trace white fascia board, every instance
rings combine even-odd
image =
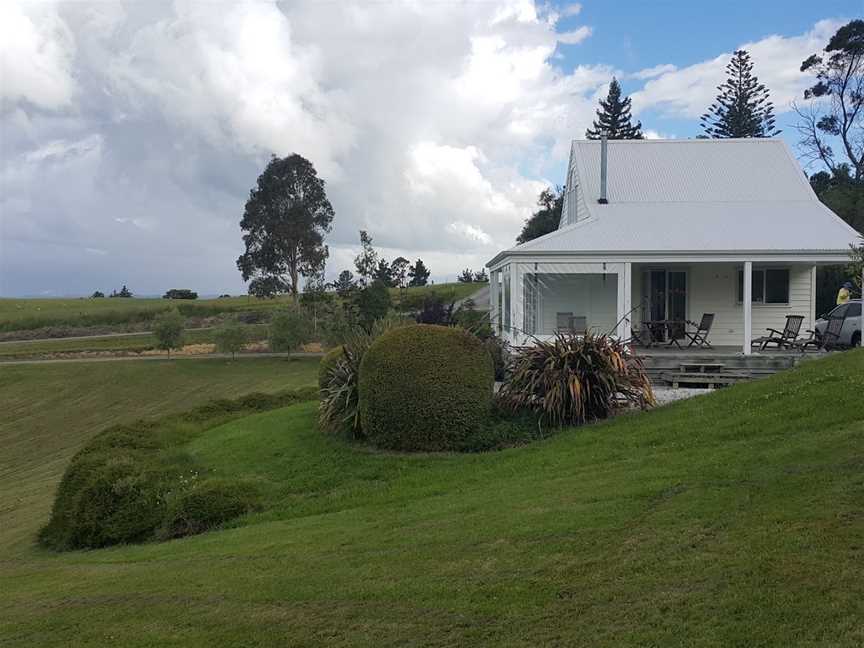
[[[814,264],[841,264],[849,261],[848,251],[773,251],[769,250],[727,251],[717,251],[709,253],[689,252],[668,252],[664,251],[650,252],[601,252],[581,253],[569,252],[532,252],[527,250],[502,252],[487,263],[487,267],[494,270],[511,262],[526,263],[565,263],[569,262],[590,263],[612,262],[693,263],[742,262],[746,261],[761,262],[780,262]]]

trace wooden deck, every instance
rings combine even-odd
[[[649,348],[635,347],[635,351],[643,360],[647,374],[653,383],[660,385],[694,385],[715,386],[759,378],[792,368],[804,357],[813,356],[813,353],[803,354],[799,351],[779,350],[768,350],[745,356],[739,346],[708,349],[678,349],[674,347],[655,347]]]

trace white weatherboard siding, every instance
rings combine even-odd
[[[715,319],[709,339],[713,345],[726,346],[741,346],[744,334],[743,327],[744,317],[742,304],[737,302],[737,277],[740,266],[736,264],[694,264],[686,266],[669,266],[675,270],[686,270],[688,278],[687,318],[697,323],[704,313],[715,313]],[[783,330],[786,315],[801,315],[805,317],[801,331],[812,327],[811,273],[812,266],[797,265],[788,267],[790,275],[789,304],[767,304],[753,303],[752,308],[752,334],[754,338],[764,335],[767,327]],[[635,265],[632,294],[634,306],[641,301],[642,266]],[[638,322],[642,314],[637,310],[634,314],[634,320]]]
[[[615,311],[610,315],[608,302],[593,304],[590,296],[579,298],[590,310],[570,305],[578,281],[562,278],[559,296],[545,290],[545,304],[535,303],[529,293],[531,308],[544,308],[538,329],[549,330],[548,318],[561,311],[586,316],[591,326],[612,325],[627,314],[632,299],[632,323],[638,327],[641,315],[643,272],[650,269],[687,271],[687,319],[698,322],[704,312],[716,314],[710,338],[714,345],[734,345],[749,353],[744,324],[746,309],[753,338],[764,335],[766,328],[782,329],[787,315],[802,315],[804,329],[813,327],[815,298],[814,266],[847,262],[849,246],[858,244],[859,234],[818,200],[786,143],[777,139],[732,139],[728,140],[608,141],[608,204],[599,204],[602,144],[598,141],[573,141],[561,222],[558,230],[497,254],[487,265],[493,271],[505,268],[523,268],[537,272],[617,275]],[[789,304],[751,304],[745,309],[737,300],[738,269],[744,267],[758,271],[766,266],[790,270]],[[522,322],[522,282],[514,283],[512,311],[514,322]],[[628,337],[625,320],[616,333]]]

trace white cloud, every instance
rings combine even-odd
[[[497,249],[510,246],[544,186],[557,183],[572,139],[582,135],[594,116],[596,100],[613,74],[626,75],[609,65],[576,65],[564,72],[555,56],[560,44],[585,39],[591,29],[577,24],[578,4],[556,10],[530,0],[501,0],[479,3],[406,2],[279,3],[268,0],[219,4],[181,0],[171,3],[126,3],[0,4],[4,78],[0,124],[6,137],[0,167],[4,254],[0,255],[0,293],[55,289],[58,276],[68,284],[58,292],[111,290],[104,277],[146,293],[161,293],[169,285],[188,285],[202,292],[239,292],[242,286],[234,262],[242,246],[238,224],[248,192],[271,154],[299,153],[314,161],[336,210],[331,245],[330,273],[349,267],[356,251],[357,229],[367,229],[387,256],[423,257],[437,277],[452,276],[466,266],[477,268]],[[728,54],[676,71],[667,65],[635,73],[648,83],[634,95],[634,106],[688,115],[702,111],[712,97]],[[802,87],[793,62],[824,45],[834,25],[819,24],[811,34],[790,38],[770,37],[752,45],[757,74],[770,87],[776,105]]]
[[[754,73],[769,90],[777,114],[791,110],[791,101],[801,97],[804,89],[808,84],[808,77],[799,72],[800,62],[823,47],[841,24],[837,21],[823,20],[815,24],[813,29],[799,36],[786,37],[774,35],[753,42],[741,44],[737,49],[744,49],[749,52],[754,64]],[[634,112],[651,108],[658,109],[665,114],[690,118],[698,118],[711,103],[717,94],[717,87],[727,76],[725,69],[732,55],[732,51],[718,55],[713,59],[664,73],[647,82],[643,89],[632,94]]]
[[[678,69],[676,66],[671,64],[660,64],[655,66],[641,70],[628,76],[638,79],[649,79],[657,77],[663,74],[674,72]]]
[[[578,3],[573,3],[564,7],[561,11],[561,15],[565,17],[569,17],[578,15],[582,9],[582,5]]]
[[[490,245],[493,241],[492,237],[483,230],[461,221],[456,221],[447,226],[448,231],[484,245]]]
[[[75,50],[74,38],[57,13],[54,3],[22,3],[6,1],[0,4],[0,98],[5,102],[24,100],[41,108],[50,110],[69,107],[76,89],[70,68]]]
[[[582,26],[573,31],[557,33],[557,40],[562,43],[567,44],[576,44],[580,43],[589,37],[592,33],[591,27],[586,26]]]

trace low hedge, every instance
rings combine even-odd
[[[138,453],[116,450],[86,454],[73,463],[64,475],[59,488],[51,520],[40,535],[41,542],[56,549],[100,548],[109,545],[136,542],[148,538],[162,521],[165,509],[166,476],[151,468],[147,460]]]
[[[237,417],[315,399],[317,392],[314,386],[304,388],[272,394],[252,393],[234,400],[218,399],[181,414],[173,414],[154,421],[143,421],[113,426],[97,434],[73,457],[58,486],[48,524],[39,531],[39,542],[47,547],[58,550],[93,548],[199,533],[220,525],[255,506],[256,495],[248,484],[210,480],[191,486],[182,478],[183,474],[199,468],[182,446],[210,427]]]
[[[170,500],[162,527],[159,532],[159,538],[170,539],[203,533],[213,529],[256,508],[259,502],[259,493],[253,485],[239,481],[210,479],[194,485],[188,490],[180,493]]]
[[[415,325],[391,330],[376,340],[364,355],[360,366],[359,385],[359,404],[361,424],[364,433],[371,443],[381,448],[405,451],[444,451],[465,449],[466,440],[475,435],[487,425],[492,406],[493,366],[491,356],[478,338],[462,330],[434,325]]]

